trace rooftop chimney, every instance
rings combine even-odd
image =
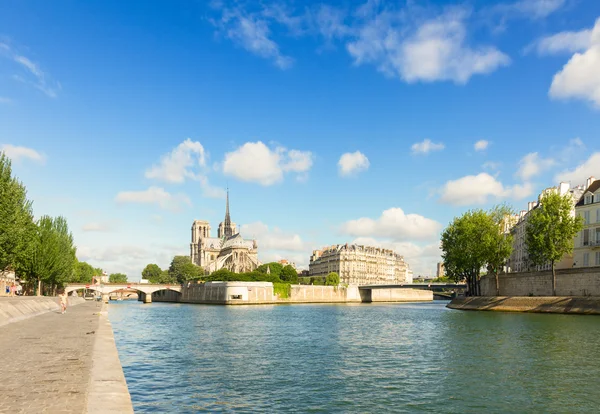
[[[595,177],[592,176],[588,178],[586,184],[585,189],[589,188],[591,184],[595,181]]]

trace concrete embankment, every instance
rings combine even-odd
[[[600,298],[594,297],[463,297],[453,299],[447,306],[448,308],[462,310],[496,311],[515,312],[552,313],[573,314],[589,314],[600,315]]]
[[[20,321],[52,311],[58,311],[60,308],[58,297],[14,296],[16,297],[4,297],[0,298],[0,327],[7,324]],[[69,306],[73,306],[85,302],[83,298],[69,296]]]

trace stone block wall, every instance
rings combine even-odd
[[[542,271],[540,272],[531,272],[511,273],[499,275],[500,296],[552,296],[552,271]],[[556,271],[556,296],[600,296],[600,267],[565,269]],[[484,276],[481,280],[481,288],[482,296],[496,296],[496,285],[494,276]]]
[[[371,302],[405,302],[428,301],[433,301],[433,292],[428,290],[410,289],[399,288],[397,289],[372,289],[371,296]]]

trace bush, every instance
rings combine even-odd
[[[328,286],[338,286],[340,282],[340,280],[339,276],[336,272],[332,272],[327,275],[325,284]]]
[[[274,294],[277,294],[280,299],[286,299],[290,297],[291,293],[291,284],[287,283],[283,283],[279,282],[280,283],[274,283],[273,286],[273,290]]]
[[[298,283],[301,285],[310,285],[311,283],[311,278],[309,277],[302,277],[298,278]]]

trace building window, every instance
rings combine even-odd
[[[583,258],[583,265],[584,267],[588,267],[589,265],[589,253],[584,253]]]
[[[585,197],[584,204],[592,204],[593,196],[591,195],[586,195]]]
[[[600,192],[599,194],[595,194],[594,197],[595,202],[600,202]]]
[[[240,300],[242,299],[242,295],[231,295],[231,299],[234,300]]]
[[[582,239],[582,245],[584,246],[588,246],[589,244],[590,234],[589,229],[585,229],[583,230]]]
[[[596,211],[596,222],[599,223],[600,223],[600,209],[599,207]]]
[[[595,255],[595,264],[596,266],[600,266],[600,252],[596,252]]]
[[[585,211],[584,214],[584,224],[590,224],[590,211]]]

